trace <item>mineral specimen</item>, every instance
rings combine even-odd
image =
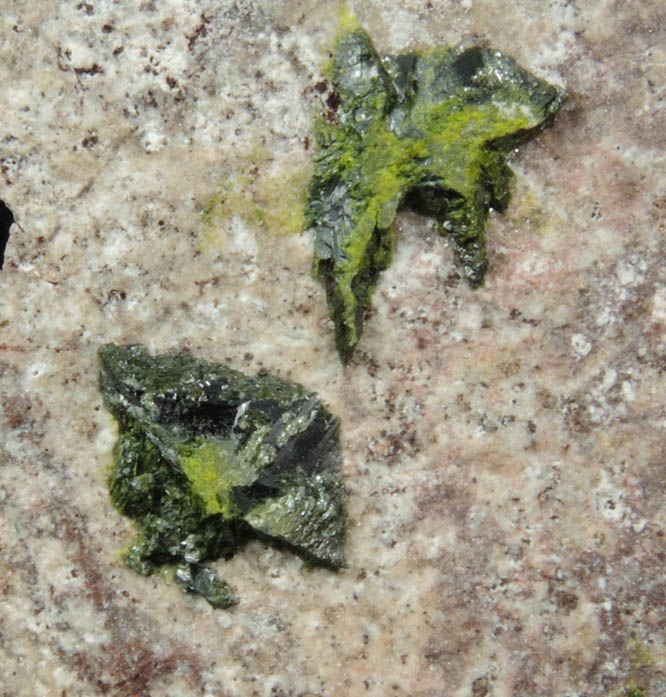
[[[343,565],[347,510],[340,470],[339,421],[326,410],[317,397],[298,386],[264,374],[250,377],[229,368],[183,354],[151,356],[144,347],[107,344],[100,349],[100,385],[104,403],[117,420],[120,429],[109,480],[111,499],[120,512],[136,521],[139,535],[126,556],[126,563],[137,572],[148,575],[164,564],[175,565],[175,579],[182,589],[203,595],[213,607],[227,607],[237,602],[232,588],[205,565],[205,561],[232,555],[248,538],[255,537],[294,552],[310,563],[335,569]]]
[[[338,40],[331,66],[332,93],[327,100],[330,109],[316,124],[317,151],[307,210],[307,224],[315,230],[314,272],[323,282],[335,327],[337,348],[343,362],[347,362],[360,338],[364,315],[379,274],[389,264],[394,240],[391,226],[400,205],[436,217],[441,234],[449,235],[471,287],[481,286],[487,266],[484,225],[490,207],[503,211],[508,204],[511,172],[506,163],[507,152],[551,124],[563,100],[562,91],[533,76],[500,52],[479,48],[437,48],[399,55],[378,55],[365,31],[350,17]]]

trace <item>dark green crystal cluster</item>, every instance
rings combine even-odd
[[[121,513],[135,520],[139,535],[125,557],[129,567],[147,575],[168,564],[175,567],[174,577],[182,590],[203,595],[213,607],[228,607],[238,601],[232,589],[206,563],[235,553],[247,540],[255,537],[298,554],[310,563],[335,569],[343,565],[347,518],[340,466],[339,424],[314,394],[264,373],[253,377],[185,354],[151,356],[144,347],[107,344],[100,349],[100,384],[104,403],[118,421],[119,432],[109,484],[112,501]],[[310,186],[306,221],[316,232],[314,270],[324,284],[335,327],[337,348],[343,362],[348,362],[360,338],[364,316],[379,274],[390,262],[394,241],[391,227],[400,205],[436,217],[441,234],[449,236],[472,288],[481,285],[487,266],[484,227],[489,208],[506,209],[511,173],[506,162],[507,152],[551,124],[563,100],[563,92],[530,74],[505,55],[481,48],[437,48],[415,53],[379,56],[356,19],[347,15],[332,61],[329,112],[318,121],[315,171]]]
[[[126,556],[126,563],[139,573],[149,574],[166,564],[175,565],[175,579],[184,590],[201,594],[215,607],[227,607],[237,602],[231,587],[208,567],[204,562],[231,555],[253,536],[294,552],[312,564],[336,569],[343,564],[346,527],[346,503],[340,470],[339,423],[312,393],[268,375],[247,376],[224,366],[196,359],[187,354],[152,356],[141,346],[120,346],[109,344],[100,348],[100,384],[104,403],[118,421],[119,433],[109,485],[113,503],[121,513],[136,520],[139,535]]]
[[[389,265],[394,240],[391,225],[401,204],[436,218],[442,235],[449,235],[471,287],[482,284],[487,265],[484,225],[489,208],[504,210],[508,204],[511,172],[506,163],[507,152],[550,125],[563,100],[563,92],[520,68],[514,60],[490,49],[440,47],[416,53],[379,56],[365,31],[350,16],[339,38],[331,66],[333,108],[316,123],[317,152],[307,211],[307,224],[316,231],[314,270],[325,286],[329,306],[335,325],[337,349],[344,363],[348,361],[360,338],[364,316],[379,273]]]

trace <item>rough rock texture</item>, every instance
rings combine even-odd
[[[0,198],[15,216],[0,277],[0,678],[4,695],[220,696],[613,697],[666,695],[665,493],[666,207],[666,9],[661,1],[384,1],[351,3],[381,53],[441,43],[493,46],[547,81],[566,85],[571,98],[552,128],[523,148],[510,164],[517,174],[510,210],[488,221],[489,275],[483,290],[471,291],[431,223],[415,214],[398,215],[395,259],[376,287],[371,318],[352,361],[343,369],[336,355],[323,290],[310,276],[313,239],[308,234],[281,236],[254,221],[241,206],[211,230],[199,214],[236,171],[279,187],[311,160],[311,115],[330,97],[321,66],[335,31],[337,3],[253,1],[126,3],[6,2],[0,15],[3,115],[0,124]],[[97,348],[106,342],[147,344],[152,351],[182,350],[253,373],[262,368],[315,391],[340,419],[350,520],[346,570],[305,570],[300,559],[257,542],[216,569],[242,587],[242,603],[225,614],[157,579],[138,576],[124,567],[116,550],[132,541],[132,528],[109,503],[105,480],[116,432],[97,389]]]

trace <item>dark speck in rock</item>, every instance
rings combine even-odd
[[[329,109],[336,112],[341,103],[341,99],[340,94],[336,92],[332,92],[326,99],[326,104]]]
[[[9,239],[9,233],[11,226],[14,222],[14,217],[12,211],[8,208],[4,202],[0,201],[0,270],[3,267],[5,250]]]
[[[103,68],[97,63],[93,63],[91,66],[85,67],[78,67],[74,68],[74,72],[78,75],[91,75],[103,74],[104,72]]]

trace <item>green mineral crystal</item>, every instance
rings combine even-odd
[[[299,385],[287,383],[269,375],[247,376],[224,366],[196,359],[187,354],[152,356],[141,346],[118,346],[110,344],[100,348],[100,385],[105,405],[118,421],[119,432],[109,484],[112,501],[121,513],[135,519],[139,535],[126,556],[126,564],[141,574],[149,574],[166,564],[175,566],[175,579],[182,589],[203,595],[214,607],[227,607],[237,602],[231,587],[206,566],[204,562],[231,555],[248,539],[254,537],[294,552],[312,564],[336,569],[344,563],[343,551],[346,529],[346,506],[340,470],[339,423],[314,396]]]
[[[314,270],[325,286],[328,302],[335,325],[337,347],[343,362],[347,362],[360,338],[363,318],[379,273],[388,266],[394,242],[391,226],[401,204],[436,218],[441,234],[450,236],[469,283],[475,288],[482,284],[487,266],[484,225],[490,207],[503,211],[508,204],[511,172],[506,163],[507,153],[551,124],[562,102],[563,92],[523,70],[510,58],[490,49],[439,47],[416,53],[379,56],[364,30],[350,19],[339,37],[330,69],[333,92],[327,101],[331,109],[316,123],[317,152],[307,211],[307,224],[315,230]]]

